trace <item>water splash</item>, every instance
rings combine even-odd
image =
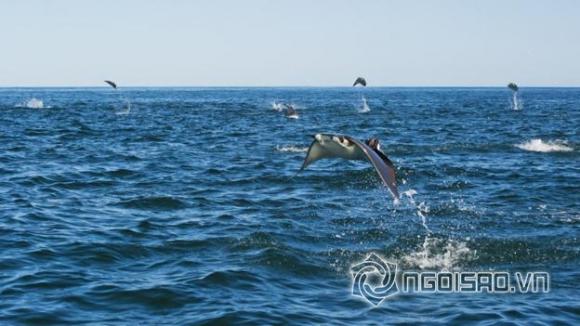
[[[416,208],[416,214],[421,218],[422,226],[427,232],[420,249],[405,256],[400,260],[405,264],[423,269],[433,269],[438,268],[444,270],[450,270],[457,267],[458,263],[475,256],[475,252],[472,252],[465,242],[458,241],[450,239],[446,240],[433,237],[433,233],[427,224],[427,215],[430,211],[429,206],[424,201],[417,203],[414,197],[417,193],[415,189],[410,189],[401,193],[407,199],[410,204]]]
[[[272,109],[278,112],[285,112],[286,117],[292,119],[299,119],[299,115],[297,110],[295,109],[299,108],[295,105],[290,103],[276,102],[272,102],[271,105],[272,105]]]
[[[568,146],[567,147],[567,142],[562,140],[550,141],[545,142],[540,139],[530,139],[532,140],[519,144],[517,144],[514,146],[523,150],[535,152],[541,152],[545,153],[550,152],[570,152],[574,149]]]
[[[122,111],[118,111],[114,114],[121,115],[126,115],[130,113],[131,111],[131,103],[127,100],[125,100],[126,104],[126,109]]]
[[[436,269],[447,270],[447,271],[458,268],[458,265],[462,262],[476,258],[476,252],[467,247],[466,242],[452,240],[450,239],[441,239],[429,236],[427,236],[424,241],[419,250],[403,257],[401,260],[404,264],[422,269]]]
[[[512,106],[514,110],[520,110],[521,108],[521,106],[518,100],[517,95],[519,88],[516,83],[512,82],[510,82],[507,86],[512,92],[513,97],[512,100]]]
[[[272,109],[278,112],[282,112],[285,108],[283,103],[277,102],[272,102],[271,105],[272,105]]]
[[[513,110],[520,110],[522,109],[521,104],[518,98],[518,92],[516,91],[515,90],[512,94],[512,106]]]
[[[308,151],[308,147],[301,147],[293,145],[282,145],[284,146],[277,145],[276,147],[276,151],[283,152],[299,153],[303,153]]]
[[[32,98],[22,103],[16,105],[16,107],[30,108],[35,109],[40,109],[44,108],[44,104],[42,100],[36,98]]]
[[[360,109],[357,111],[360,113],[367,113],[371,111],[369,106],[368,105],[367,100],[363,95],[362,100],[362,105]]]
[[[410,204],[414,206],[417,210],[416,212],[419,217],[421,218],[422,224],[422,225],[429,234],[432,233],[432,232],[427,225],[427,220],[426,215],[430,210],[428,206],[423,202],[417,204],[414,198],[414,197],[417,193],[417,191],[413,189],[409,189],[411,190],[404,191],[402,194],[409,200]]]

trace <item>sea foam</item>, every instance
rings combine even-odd
[[[515,145],[516,147],[526,151],[539,152],[547,153],[548,152],[569,152],[573,151],[573,148],[569,147],[565,141],[558,141],[560,140],[553,141],[549,141],[545,142],[540,139],[532,139],[532,140],[519,144]]]

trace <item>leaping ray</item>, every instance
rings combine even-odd
[[[510,82],[512,83],[509,83],[507,87],[511,90],[515,92],[516,92],[520,89],[519,88],[516,83]]]
[[[115,91],[114,92],[119,96],[120,100],[126,102],[127,108],[123,111],[116,112],[117,115],[125,115],[130,113],[131,111],[131,104],[129,100],[122,95],[120,89],[119,91],[117,85],[115,82],[108,80],[104,80],[104,82],[111,86]]]
[[[380,149],[379,140],[375,138],[371,138],[364,143],[354,138],[349,136],[329,134],[316,134],[308,150],[307,155],[300,170],[304,169],[311,164],[318,160],[328,158],[340,158],[348,160],[358,160],[369,161],[373,166],[384,184],[389,190],[392,196],[397,200],[399,199],[399,194],[397,189],[395,169],[394,165]]]
[[[367,83],[365,78],[361,77],[358,77],[353,84],[353,87],[357,86],[359,84],[365,87],[366,87]]]
[[[108,80],[103,81],[108,84],[115,89],[117,89],[117,87],[116,83],[113,83],[115,82]]]
[[[286,117],[295,119],[299,118],[299,115],[297,111],[292,104],[285,104],[284,105],[286,108],[286,114],[285,112]]]

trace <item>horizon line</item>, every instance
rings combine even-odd
[[[263,85],[181,85],[119,85],[118,88],[355,88],[351,85],[273,85],[269,86]],[[506,85],[380,85],[361,87],[356,88],[443,88],[507,88],[507,82]],[[10,86],[0,85],[0,89],[17,88],[110,88],[110,86],[104,85],[38,85],[28,86],[20,85]],[[580,88],[580,85],[529,85],[529,86],[518,84],[519,88]]]

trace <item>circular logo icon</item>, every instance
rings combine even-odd
[[[379,305],[386,298],[398,293],[398,288],[396,283],[397,265],[384,260],[376,254],[372,253],[363,261],[351,267],[351,272],[353,276],[352,293],[353,295],[364,298],[367,301],[375,306]]]

